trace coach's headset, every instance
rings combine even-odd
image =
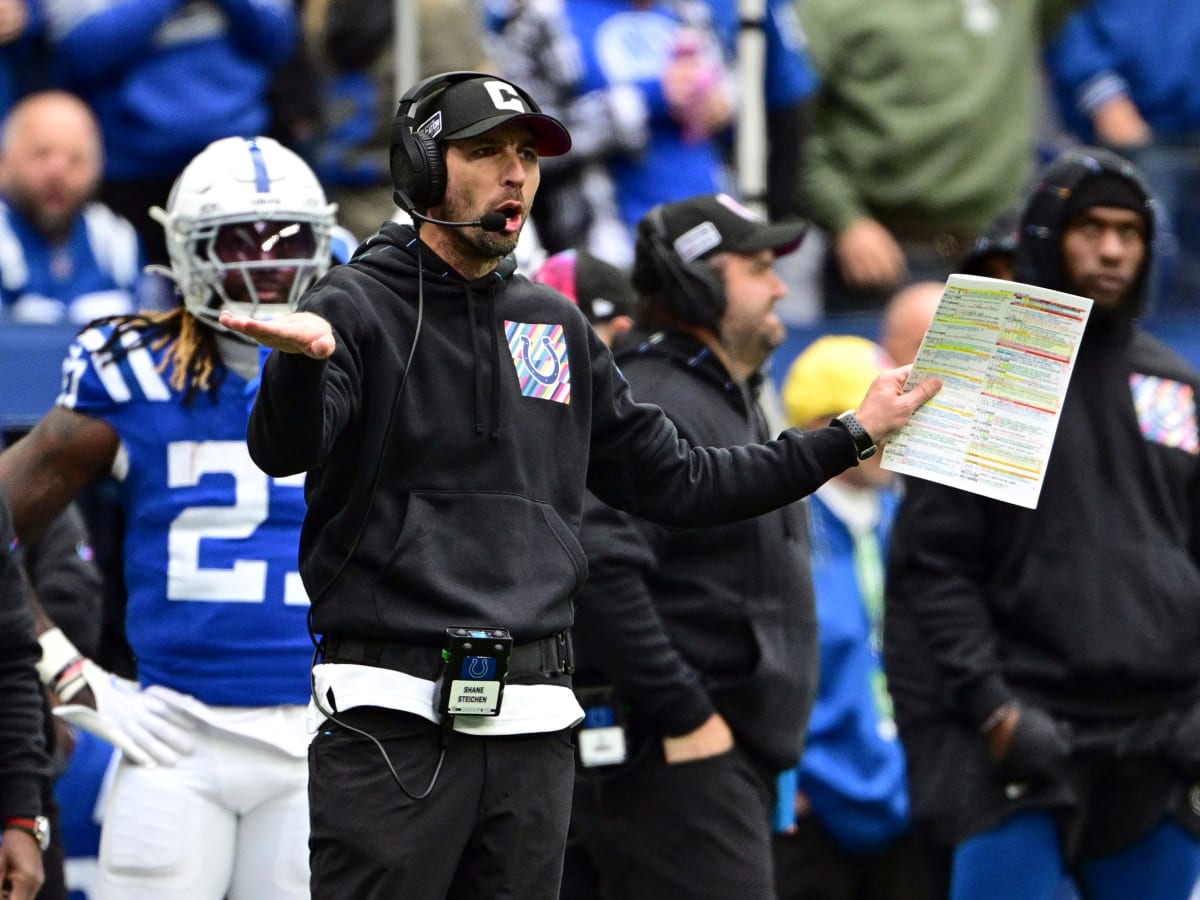
[[[658,292],[670,306],[673,313],[683,321],[706,326],[717,332],[727,304],[724,283],[720,272],[701,259],[686,262],[676,251],[669,235],[664,216],[664,204],[658,204],[645,215],[640,231],[644,235],[653,274],[656,284],[641,284],[640,288],[649,292]]]
[[[440,203],[445,194],[447,175],[444,153],[437,138],[417,131],[418,125],[414,118],[417,107],[428,98],[461,82],[473,79],[501,80],[518,95],[531,113],[541,113],[540,107],[526,91],[509,81],[488,73],[473,71],[453,71],[432,76],[414,85],[400,98],[396,115],[391,126],[389,161],[396,205],[407,212],[423,212]]]

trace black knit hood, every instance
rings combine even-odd
[[[1133,164],[1111,151],[1094,147],[1083,147],[1065,153],[1043,171],[1021,217],[1015,260],[1015,276],[1017,280],[1063,291],[1076,292],[1067,279],[1062,258],[1062,237],[1069,220],[1083,209],[1072,207],[1071,198],[1091,180],[1102,177],[1116,178],[1127,181],[1144,203],[1139,210],[1146,222],[1146,258],[1136,281],[1122,305],[1120,318],[1135,319],[1144,311],[1150,281],[1149,274],[1153,264],[1152,252],[1156,226],[1156,205],[1143,178]]]

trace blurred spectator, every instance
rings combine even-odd
[[[831,239],[822,277],[825,312],[880,310],[888,295],[904,280],[944,280],[979,232],[1019,197],[1035,162],[1035,135],[1040,84],[1040,38],[1074,0],[965,0],[932,8],[921,0],[807,0],[798,6],[810,57],[821,79],[816,98],[806,180],[810,215]]]
[[[1168,239],[1157,247],[1162,280],[1159,284],[1160,300],[1168,308],[1195,309],[1200,297],[1200,83],[1195,66],[1200,55],[1200,4],[1175,0],[1093,0],[1071,17],[1049,47],[1045,57],[1063,120],[1082,142],[1112,147],[1139,167],[1161,207]]]
[[[908,285],[895,292],[885,305],[880,324],[880,344],[896,365],[906,365],[913,362],[942,295],[945,285],[941,282],[924,281]]]
[[[898,498],[893,475],[880,467],[878,454],[826,482],[809,499],[810,543],[820,656],[819,689],[809,722],[800,764],[779,778],[779,814],[774,846],[778,900],[922,900],[927,897],[922,863],[909,827],[909,806],[903,752],[898,740],[880,660],[885,552]],[[836,415],[855,407],[873,380],[892,364],[880,346],[858,336],[826,335],[807,347],[790,365],[781,393],[791,426],[807,429],[823,427]]]
[[[913,813],[953,848],[952,900],[1050,900],[1067,873],[1075,874],[1087,898],[1186,900],[1200,872],[1200,805],[1195,802],[1200,766],[1200,561],[1196,486],[1200,479],[1199,373],[1136,325],[1145,301],[1156,216],[1147,188],[1130,163],[1097,147],[1065,153],[1041,175],[1022,216],[1015,265],[1018,280],[1091,297],[1095,300],[1075,361],[1036,510],[921,479],[908,479],[890,544],[884,662],[907,758]]]
[[[588,498],[581,535],[591,571],[576,611],[577,682],[586,716],[578,741],[581,760],[571,824],[572,865],[590,862],[590,879],[577,870],[565,870],[563,898],[733,898],[759,900],[775,896],[769,836],[775,774],[795,762],[815,687],[816,639],[805,525],[795,506],[730,526],[679,531],[638,519]],[[772,268],[776,256],[796,249],[804,229],[800,223],[765,224],[725,197],[706,196],[655,207],[640,225],[633,281],[639,295],[637,340],[619,342],[616,358],[637,400],[661,406],[686,440],[729,447],[765,439],[768,430],[754,402],[762,366],[785,332],[773,308],[787,289]],[[625,755],[590,754],[597,744],[589,725],[625,725]]]
[[[1021,209],[1019,205],[1014,205],[994,219],[975,240],[973,244],[959,263],[956,270],[960,273],[1012,280],[1014,276],[1013,264],[1016,250]]]
[[[151,263],[168,264],[163,231],[148,215],[151,205],[166,206],[171,185],[184,166],[211,142],[221,137],[263,134],[271,123],[267,95],[273,70],[290,58],[299,32],[292,0],[112,0],[108,2],[55,2],[46,8],[56,70],[65,84],[89,103],[99,119],[105,147],[105,166],[101,199],[135,226]]]
[[[49,85],[49,74],[43,38],[44,20],[42,9],[43,0],[0,0],[0,118],[4,117],[22,96]]]
[[[611,347],[615,339],[632,328],[636,296],[628,277],[623,271],[583,250],[568,250],[549,256],[531,277],[533,281],[549,285],[577,304],[602,340]]]
[[[388,157],[391,138],[390,127],[397,105],[394,58],[395,0],[306,0],[305,27],[321,77],[323,124],[312,163],[331,200],[338,204],[339,221],[362,239],[371,235],[397,211],[391,197]],[[419,78],[443,71],[487,69],[487,60],[482,37],[482,14],[476,0],[420,0],[418,10],[420,59]]]
[[[550,253],[578,246],[621,267],[632,261],[634,230],[638,221],[656,203],[732,189],[719,137],[733,119],[735,86],[707,5],[697,0],[550,0],[514,3],[501,33],[494,61],[505,76],[526,87],[544,111],[564,121],[572,135],[571,153],[543,162],[539,204],[533,217],[543,244]]]
[[[129,223],[100,203],[92,202],[102,169],[101,141],[94,118],[85,104],[66,92],[42,92],[23,99],[5,120],[0,145],[0,294],[5,314],[15,321],[47,324],[67,321],[80,325],[102,316],[128,313],[135,308],[142,271],[142,255],[137,235]]]
[[[773,220],[803,217],[802,179],[804,170],[802,160],[810,98],[816,88],[817,78],[804,52],[804,39],[792,0],[768,0],[762,21],[765,54],[763,74],[767,132],[767,151],[766,195],[764,199],[768,217]],[[738,59],[738,39],[743,27],[738,0],[708,0],[718,33],[724,38],[727,53],[731,59]]]

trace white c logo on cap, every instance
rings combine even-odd
[[[487,90],[494,105],[497,109],[513,110],[519,113],[526,113],[526,108],[520,96],[509,83],[493,80],[484,82],[484,86]]]

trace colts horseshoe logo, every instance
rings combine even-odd
[[[544,349],[542,358],[549,363],[550,370],[544,373],[538,369],[537,361],[533,358],[530,352],[532,343],[527,335],[520,335],[519,339],[521,346],[521,358],[531,375],[541,383],[545,385],[555,384],[559,379],[561,368],[561,362],[555,353],[555,349],[548,337],[542,336],[539,341]]]
[[[527,323],[505,321],[506,337],[522,395],[569,405],[571,383],[569,359],[563,324]]]

